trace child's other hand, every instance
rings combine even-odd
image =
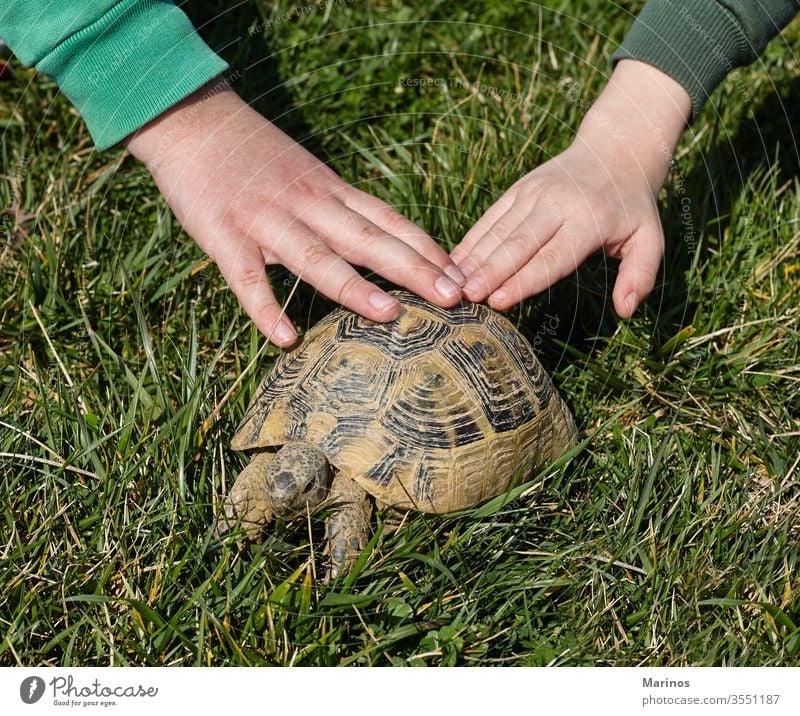
[[[144,161],[181,224],[202,249],[215,261],[240,303],[262,333],[283,348],[296,342],[295,330],[274,296],[265,272],[265,264],[281,264],[328,297],[379,323],[398,317],[400,302],[360,276],[351,264],[363,266],[443,307],[458,303],[463,278],[449,256],[425,232],[382,201],[345,183],[337,174],[250,107],[233,92],[226,89],[202,99],[203,89],[125,140],[132,153]]]
[[[608,255],[622,259],[613,295],[615,309],[621,317],[629,317],[654,286],[663,252],[663,236],[655,199],[666,175],[673,152],[691,110],[690,99],[683,87],[662,72],[641,62],[626,60],[619,62],[610,82],[587,114],[571,147],[519,180],[477,221],[451,255],[468,279],[463,291],[467,299],[487,302],[500,311],[542,291],[577,268],[591,254],[602,247]]]

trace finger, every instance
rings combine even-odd
[[[503,242],[471,272],[467,283],[463,289],[464,294],[470,301],[479,302],[484,300],[507,280],[529,263],[538,250],[551,240],[560,227],[560,223],[552,212],[535,210],[515,227]]]
[[[663,231],[659,222],[642,225],[625,243],[620,251],[622,258],[614,288],[613,295],[615,309],[620,317],[625,318],[631,317],[642,300],[652,291],[657,279],[664,249]]]
[[[553,235],[562,222],[562,218],[553,201],[545,201],[542,194],[535,195],[525,194],[518,192],[514,201],[506,213],[499,218],[474,245],[468,257],[462,262],[461,267],[469,276],[479,267],[483,265],[492,254],[509,239],[510,235],[518,230],[518,227],[530,217],[537,217],[539,227],[547,234],[547,238]]]
[[[508,279],[488,297],[489,306],[498,310],[504,310],[518,303],[527,297],[538,294],[562,278],[572,273],[598,247],[596,243],[579,241],[572,232],[565,231],[562,227],[534,256],[529,263]]]
[[[297,340],[297,335],[291,323],[273,294],[266,274],[264,258],[257,244],[249,240],[242,240],[235,249],[236,244],[232,242],[228,244],[233,250],[222,251],[216,260],[219,269],[239,301],[240,304],[259,330],[274,344],[283,348],[291,346]]]
[[[439,267],[420,254],[402,240],[388,233],[359,213],[342,214],[344,205],[335,200],[319,205],[319,211],[315,212],[313,220],[333,251],[347,261],[364,267],[399,285],[404,287],[440,306],[452,306],[461,299],[460,286]]]
[[[463,272],[466,267],[462,265],[464,261],[471,253],[474,247],[486,233],[513,205],[516,197],[516,189],[512,187],[501,196],[479,219],[468,231],[462,240],[450,253],[451,257],[459,266]]]
[[[420,227],[395,209],[376,197],[362,191],[357,191],[344,198],[345,206],[351,211],[356,212],[366,218],[389,234],[395,236],[442,270],[459,285],[465,284],[465,278],[447,252]]]
[[[346,261],[329,247],[322,238],[309,231],[295,233],[290,239],[294,247],[291,255],[284,258],[279,256],[280,261],[300,278],[313,286],[325,296],[369,319],[381,323],[393,320],[399,316],[401,309],[399,301],[365,279]]]

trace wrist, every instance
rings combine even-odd
[[[144,163],[148,170],[152,173],[177,153],[180,154],[182,145],[187,141],[198,142],[205,128],[218,128],[226,118],[230,118],[232,113],[247,106],[230,87],[227,79],[217,77],[124,139],[122,143],[131,154]]]
[[[617,166],[635,166],[639,173],[644,173],[653,191],[657,192],[663,182],[672,160],[674,151],[691,115],[691,100],[685,89],[677,82],[653,66],[634,60],[623,60],[618,63],[606,87],[587,113],[577,133],[577,140],[588,145],[602,157],[606,157]]]

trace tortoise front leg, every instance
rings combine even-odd
[[[221,535],[234,528],[239,521],[248,539],[255,542],[260,542],[263,535],[263,527],[271,521],[273,514],[269,499],[266,476],[268,467],[274,457],[273,452],[261,452],[254,455],[249,463],[240,473],[231,489],[225,504],[224,514],[218,522],[217,533]]]
[[[372,501],[367,492],[351,479],[344,477],[339,473],[334,477],[330,490],[330,497],[334,510],[326,519],[326,553],[329,557],[329,565],[325,580],[329,582],[334,580],[340,573],[345,574],[351,570],[362,551],[368,543],[370,534],[370,521],[372,510]]]
[[[409,518],[409,513],[405,510],[400,510],[395,508],[388,504],[377,499],[375,500],[376,510],[384,512],[383,531],[383,535],[393,535],[403,527]]]

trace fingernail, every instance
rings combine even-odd
[[[450,299],[459,295],[461,291],[459,286],[451,280],[444,276],[440,276],[435,283],[435,287],[440,296],[446,299]]]
[[[382,292],[375,291],[370,294],[368,299],[371,306],[383,314],[393,309],[396,309],[399,304],[397,300]]]
[[[460,286],[463,286],[466,281],[466,279],[464,275],[455,264],[445,266],[444,273]]]
[[[638,303],[637,297],[635,293],[630,293],[625,300],[626,306],[632,315],[635,310],[636,310]]]
[[[281,320],[274,330],[273,333],[273,337],[277,339],[280,343],[287,343],[292,342],[296,339],[296,334],[293,328],[288,323],[286,320]]]

